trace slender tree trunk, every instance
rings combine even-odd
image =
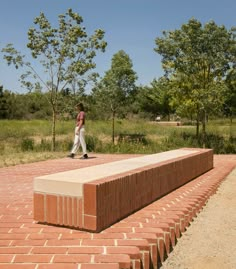
[[[52,149],[53,153],[55,151],[56,137],[56,112],[54,108],[53,109],[52,124]]]
[[[203,111],[202,123],[202,127],[203,139],[203,148],[207,147],[206,146],[206,113],[207,112]]]
[[[114,146],[115,138],[115,111],[112,111],[112,142]]]
[[[199,138],[199,127],[200,123],[199,116],[199,112],[197,112],[197,118],[196,131],[196,136],[198,140]]]

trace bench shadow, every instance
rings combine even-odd
[[[84,159],[80,157],[75,157],[72,159],[82,160],[86,160],[98,158],[99,157],[93,156],[88,156],[88,158]]]
[[[87,159],[94,159],[99,157],[94,156],[90,157],[89,155]]]

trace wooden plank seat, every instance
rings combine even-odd
[[[182,148],[165,152],[137,157],[68,171],[34,178],[34,219],[41,223],[65,226],[93,232],[99,232],[116,222],[147,205],[209,170],[213,168],[213,151],[210,149],[188,148]]]

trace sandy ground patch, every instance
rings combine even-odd
[[[174,249],[160,269],[236,269],[236,168],[231,174],[230,173],[218,189],[217,193],[210,198],[207,204],[202,211],[195,219],[187,230],[178,241],[178,242]]]

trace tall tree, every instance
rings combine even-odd
[[[72,9],[68,9],[66,13],[58,16],[58,28],[53,28],[43,12],[34,20],[35,28],[30,28],[28,32],[28,42],[27,46],[31,51],[32,56],[41,66],[44,71],[44,75],[30,62],[25,61],[25,56],[15,49],[12,44],[8,44],[2,51],[5,53],[4,57],[9,65],[14,64],[16,68],[20,67],[24,67],[26,72],[21,77],[22,84],[30,90],[36,88],[40,88],[46,90],[49,94],[48,102],[50,103],[52,111],[52,150],[55,151],[55,142],[56,132],[55,128],[58,109],[59,96],[62,91],[76,82],[77,86],[88,80],[86,76],[96,65],[93,60],[96,55],[96,51],[105,51],[106,43],[103,39],[104,37],[104,31],[98,28],[90,37],[86,32],[86,28],[82,25],[83,19],[80,15],[72,11]]]
[[[175,104],[178,103],[182,111],[186,111],[190,109],[195,111],[197,122],[201,122],[204,136],[206,131],[206,117],[210,114],[221,108],[224,102],[226,89],[224,81],[226,73],[232,60],[230,50],[233,41],[232,37],[232,33],[223,26],[217,26],[213,20],[203,26],[200,22],[193,18],[186,24],[182,25],[181,29],[167,32],[163,32],[163,37],[155,39],[156,45],[155,51],[162,55],[162,62],[165,74],[172,83],[172,94]],[[197,134],[198,136],[199,125],[197,123]]]
[[[232,124],[233,118],[236,114],[236,73],[235,69],[232,68],[228,74],[226,80],[226,84],[228,88],[228,89],[225,102],[224,105],[224,109],[223,107],[224,114],[230,118],[230,121]]]
[[[105,75],[93,92],[97,104],[99,104],[103,109],[104,113],[109,113],[112,118],[112,140],[114,144],[114,130],[115,128],[114,123],[116,114],[121,113],[129,102],[132,95],[136,88],[135,83],[137,77],[136,73],[133,69],[133,65],[129,55],[122,50],[113,55],[112,60],[111,67],[105,74]]]
[[[233,116],[235,116],[236,114],[236,27],[234,27],[231,29],[233,36],[234,42],[231,47],[232,63],[226,77],[226,84],[228,88],[227,96],[226,97],[226,101],[224,105],[224,111],[226,115],[230,117],[231,122],[232,124]]]

